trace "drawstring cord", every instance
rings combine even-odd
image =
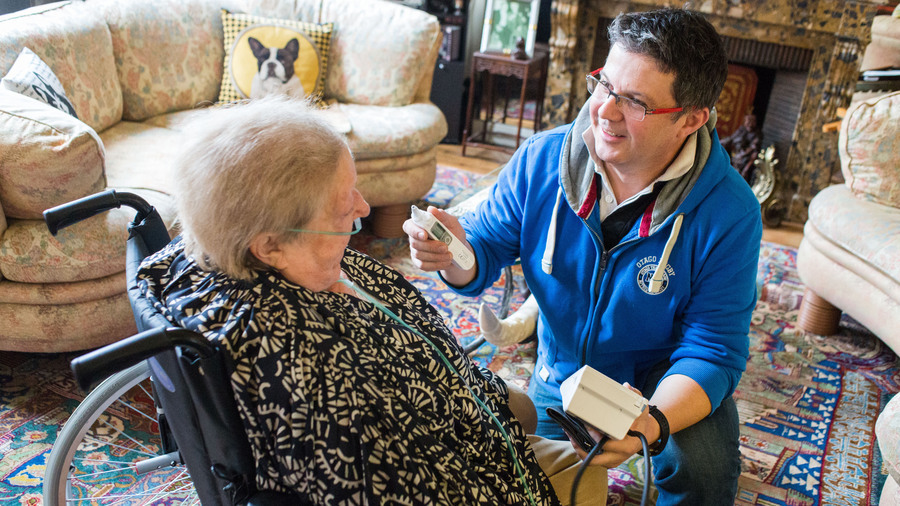
[[[547,241],[541,263],[543,272],[549,275],[552,273],[552,259],[555,249],[558,210],[563,193],[562,187],[560,185],[555,203],[547,233]]]
[[[683,219],[683,214],[678,214],[675,219],[674,226],[666,243],[659,263],[649,284],[649,291],[654,294],[662,292],[663,276],[665,272],[671,252],[678,238]]]

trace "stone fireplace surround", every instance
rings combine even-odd
[[[809,199],[831,183],[832,174],[839,166],[836,131],[822,132],[824,125],[839,119],[838,110],[849,105],[858,77],[861,56],[869,40],[872,21],[878,7],[888,0],[712,0],[690,1],[642,0],[553,0],[552,8],[549,70],[545,104],[545,123],[552,126],[571,122],[586,99],[584,76],[597,58],[593,53],[598,38],[598,18],[613,18],[620,12],[642,11],[663,7],[682,7],[705,13],[720,34],[728,38],[755,41],[811,51],[812,56],[798,106],[799,112],[788,147],[789,153],[779,153],[780,162],[776,168],[781,182],[779,196],[788,222],[805,223]],[[738,61],[734,54],[729,51],[729,59]]]

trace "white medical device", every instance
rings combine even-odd
[[[443,242],[448,245],[450,251],[453,256],[453,261],[461,268],[467,270],[472,268],[475,264],[475,260],[474,256],[463,244],[461,240],[457,237],[430,213],[423,211],[414,205],[411,208],[411,217],[414,223],[426,230],[431,238]]]
[[[589,366],[585,366],[561,383],[560,391],[565,412],[582,420],[613,439],[620,440],[624,438],[634,421],[647,407],[648,401],[640,395]]]

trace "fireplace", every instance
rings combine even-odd
[[[688,1],[644,0],[637,1],[577,0],[553,0],[549,71],[545,105],[547,125],[558,125],[570,122],[586,99],[584,73],[603,64],[608,48],[604,27],[620,12],[648,10],[664,6],[693,7],[705,14],[724,38],[730,63],[755,67],[761,79],[756,104],[763,104],[765,116],[761,120],[765,145],[774,144],[779,162],[777,167],[780,183],[779,196],[785,220],[804,223],[809,201],[819,190],[831,184],[832,175],[839,172],[837,131],[822,132],[824,125],[838,119],[838,109],[849,104],[858,77],[860,57],[869,40],[869,30],[878,5],[885,3],[877,0],[720,0]]]

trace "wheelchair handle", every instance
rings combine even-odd
[[[84,220],[93,216],[124,205],[134,208],[138,213],[134,221],[136,223],[141,221],[155,209],[141,197],[129,192],[119,192],[111,189],[47,209],[43,212],[44,220],[51,234],[55,236],[59,230]]]
[[[187,348],[197,353],[203,359],[211,358],[217,351],[217,346],[199,333],[176,327],[158,327],[132,336],[87,353],[72,360],[71,369],[80,388],[84,391],[90,390],[94,384],[117,372],[125,369],[165,351],[178,347]]]

